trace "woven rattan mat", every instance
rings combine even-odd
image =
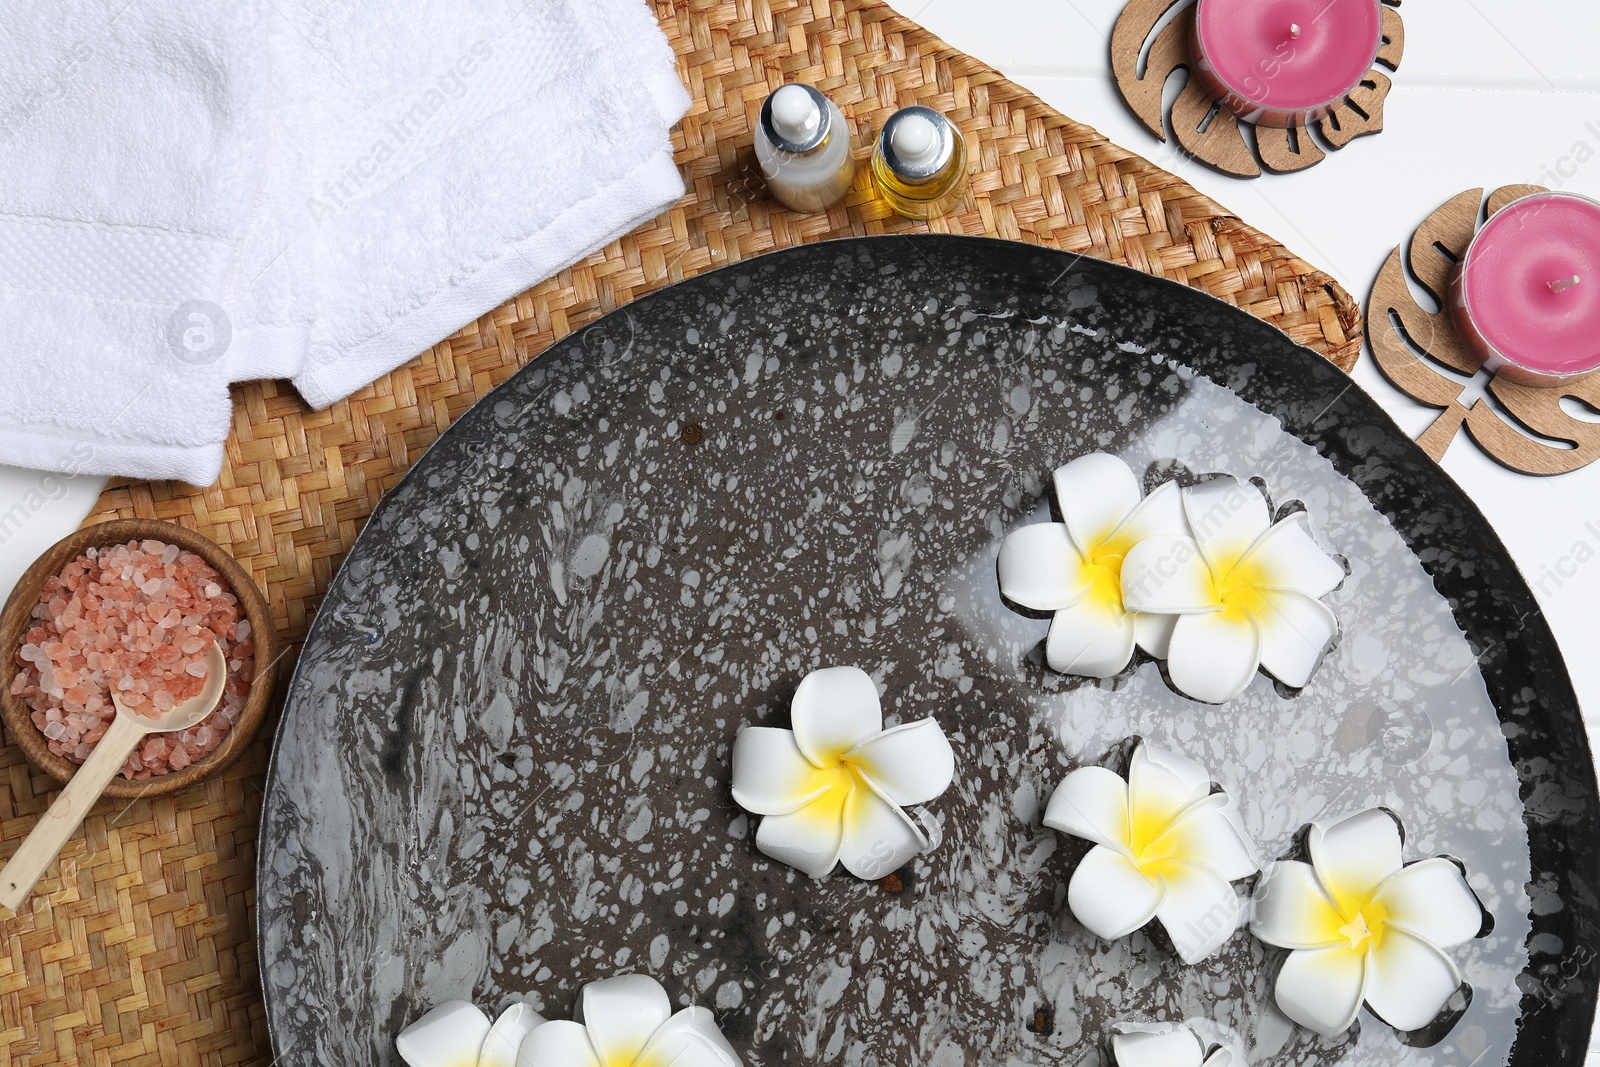
[[[456,416],[553,342],[640,294],[713,267],[806,240],[920,230],[871,198],[862,167],[855,191],[826,215],[793,215],[766,198],[754,169],[750,133],[764,94],[787,80],[810,81],[834,97],[855,125],[859,158],[890,111],[915,101],[950,114],[967,136],[973,161],[971,191],[955,213],[931,224],[938,231],[1012,238],[1085,253],[1206,290],[1266,320],[1348,369],[1359,352],[1359,307],[1331,279],[1178,179],[1061,115],[995,72],[871,0],[654,1],[696,104],[673,137],[690,193],[666,214],[481,318],[399,370],[327,411],[310,412],[284,383],[256,383],[237,389],[234,430],[221,480],[203,492],[170,482],[113,485],[89,519],[152,516],[192,526],[228,547],[268,593],[291,660],[329,578],[379,498]],[[266,1064],[270,1061],[254,939],[255,843],[271,722],[249,751],[218,779],[166,799],[101,804],[65,852],[61,871],[40,882],[31,913],[0,921],[0,1063]],[[8,743],[0,751],[0,856],[9,855],[53,797],[52,785]]]

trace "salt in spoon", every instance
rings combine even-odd
[[[216,707],[226,684],[227,665],[220,647],[214,639],[203,661],[206,667],[205,684],[201,693],[152,718],[130,710],[112,693],[116,713],[111,725],[0,873],[0,903],[17,912],[42,876],[139,743],[149,733],[182,731],[202,722]]]

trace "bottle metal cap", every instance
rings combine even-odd
[[[827,98],[817,89],[801,83],[792,83],[783,86],[769,95],[763,105],[760,119],[765,136],[780,151],[796,154],[810,152],[826,140],[831,122]]]
[[[953,156],[955,132],[948,119],[935,110],[921,106],[910,106],[897,111],[885,124],[880,137],[880,147],[884,160],[895,175],[903,181],[913,184],[929,181],[941,175]]]

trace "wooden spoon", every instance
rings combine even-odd
[[[113,723],[0,873],[0,903],[16,912],[31,894],[33,888],[140,742],[149,733],[183,731],[201,722],[215,709],[225,687],[227,670],[224,654],[214,639],[204,659],[207,671],[202,692],[154,718],[130,711],[112,692],[116,713]]]

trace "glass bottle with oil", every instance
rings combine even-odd
[[[878,193],[896,212],[908,218],[929,219],[946,213],[963,193],[967,175],[967,156],[965,142],[958,128],[941,113],[923,106],[910,106],[899,110],[888,119],[877,141],[871,162],[871,173]]]

